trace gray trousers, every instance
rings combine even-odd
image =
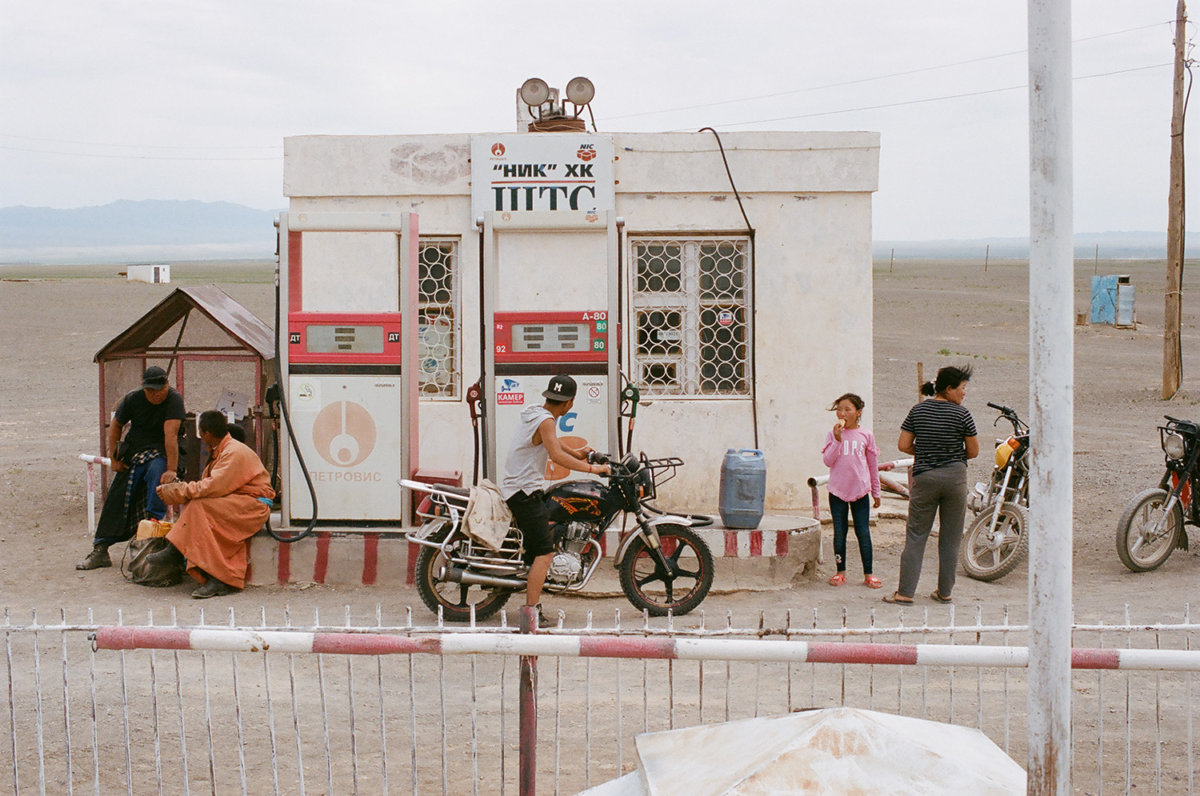
[[[926,543],[931,532],[935,514],[939,516],[938,551],[939,555],[938,592],[945,597],[951,596],[955,582],[958,553],[962,536],[966,508],[967,486],[967,467],[965,463],[952,463],[922,473],[914,479],[910,496],[905,545],[901,557],[898,593],[903,596],[914,597],[919,582]]]

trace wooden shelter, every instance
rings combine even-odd
[[[109,341],[94,357],[99,366],[99,426],[100,450],[106,455],[106,430],[122,396],[140,387],[143,370],[153,364],[167,369],[171,385],[183,396],[189,419],[210,408],[230,412],[247,433],[247,444],[253,445],[265,463],[274,460],[275,434],[265,399],[267,388],[275,382],[273,330],[218,287],[209,285],[177,288],[133,324]],[[200,446],[198,441],[188,443],[185,461],[189,478],[199,475]],[[184,423],[185,440],[196,440],[195,422]]]

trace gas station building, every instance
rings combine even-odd
[[[374,496],[396,501],[395,480],[421,469],[456,470],[471,481],[476,447],[466,393],[480,380],[492,428],[480,435],[492,461],[482,472],[497,482],[507,444],[503,423],[524,404],[541,402],[541,385],[559,369],[574,374],[581,385],[573,418],[559,430],[603,451],[626,439],[628,419],[614,420],[624,377],[641,390],[631,448],[653,457],[678,456],[687,462],[658,500],[665,508],[715,510],[722,459],[727,449],[760,448],[767,466],[766,510],[800,509],[810,504],[806,477],[824,472],[819,451],[833,420],[827,406],[844,391],[857,392],[872,407],[871,202],[878,183],[879,134],[868,132],[731,132],[665,133],[509,133],[387,136],[300,136],[285,139],[284,193],[289,199],[281,274],[288,317],[280,323],[293,424],[319,489],[366,490],[331,520],[391,520],[394,509],[367,509]],[[385,399],[372,407],[371,390],[394,386],[402,403],[404,388],[390,380],[402,371],[420,397],[410,412]],[[419,441],[381,465],[367,445],[378,439],[376,454],[388,454],[419,425]],[[305,516],[305,506],[287,508],[288,494],[303,488],[292,454],[284,507],[293,519]],[[364,408],[377,430],[363,438]],[[416,307],[416,330],[400,320]]]

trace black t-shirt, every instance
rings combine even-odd
[[[145,449],[152,448],[165,452],[164,423],[170,420],[184,420],[185,416],[184,400],[178,392],[170,388],[164,401],[157,405],[150,403],[142,389],[130,392],[122,399],[115,414],[115,418],[122,426],[129,422],[130,428],[120,449],[122,457],[129,456]]]
[[[951,401],[935,399],[924,400],[913,406],[901,426],[901,430],[913,433],[915,450],[914,464],[910,471],[914,477],[923,472],[954,462],[966,463],[965,438],[978,435],[971,413],[964,407]]]

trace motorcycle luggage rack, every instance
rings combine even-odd
[[[649,483],[643,482],[644,487],[648,487],[647,493],[642,495],[642,501],[655,499],[659,487],[676,477],[678,468],[685,463],[680,457],[665,457],[652,459],[646,458],[642,460],[643,469],[649,472],[650,476]]]

